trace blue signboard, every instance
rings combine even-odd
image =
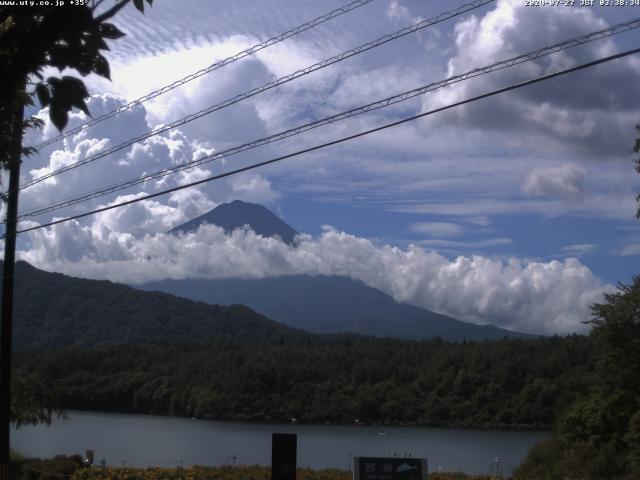
[[[354,480],[426,480],[428,472],[426,459],[414,458],[407,458],[365,457],[354,457]]]

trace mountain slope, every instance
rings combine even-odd
[[[294,236],[299,233],[262,205],[234,200],[230,203],[225,203],[202,215],[172,229],[169,233],[183,233],[197,230],[200,225],[206,223],[223,227],[227,233],[247,225],[257,234],[267,237],[280,237],[286,244],[294,245]]]
[[[427,339],[437,336],[450,341],[497,339],[505,336],[516,337],[528,337],[526,335],[499,328],[492,325],[481,326],[465,322],[418,307],[397,302],[381,291],[368,287],[361,282],[344,277],[332,276],[286,276],[274,278],[257,279],[169,280],[146,284],[136,288],[161,291],[212,304],[234,304],[241,303],[267,316],[292,327],[318,333],[328,333],[351,332],[368,335],[396,337],[406,339]]]
[[[284,326],[265,317],[242,305],[226,306],[205,304],[163,293],[142,291],[107,281],[87,280],[39,270],[24,262],[17,262],[16,267],[13,338],[16,349],[45,349],[72,346],[82,346],[187,342],[204,343],[214,339],[271,343],[316,341],[316,336]]]

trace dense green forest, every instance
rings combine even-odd
[[[553,436],[534,448],[516,474],[519,479],[620,479],[640,479],[640,276],[635,276],[632,285],[621,285],[617,292],[606,295],[605,302],[594,306],[593,329],[589,339],[593,345],[595,364],[592,381],[587,392],[579,397],[569,408],[561,412],[556,421]]]
[[[482,326],[466,323],[410,305],[400,304],[381,292],[349,279],[338,277],[285,277],[252,281],[239,280],[162,282],[145,287],[162,289],[169,285],[180,286],[178,293],[188,297],[196,291],[195,301],[156,291],[143,291],[107,281],[90,280],[42,271],[24,262],[17,262],[16,267],[14,345],[17,350],[51,349],[64,347],[133,344],[137,345],[164,342],[205,343],[217,339],[264,343],[297,342],[324,342],[332,340],[330,332],[347,332],[414,339],[428,339],[436,335],[451,340],[472,340],[495,339],[510,336],[521,338],[530,337],[488,325]],[[245,306],[242,300],[250,297],[256,298],[255,311]],[[224,294],[228,289],[245,292],[238,296]],[[307,332],[308,327],[324,336]]]
[[[438,339],[416,342],[402,340],[335,337],[328,343],[313,337],[257,343],[217,340],[206,344],[172,343],[145,345],[107,345],[90,348],[79,347],[37,352],[20,352],[15,363],[31,379],[40,382],[58,407],[177,415],[230,420],[327,422],[399,424],[496,427],[552,427],[553,434],[534,448],[514,475],[516,479],[585,479],[640,479],[640,275],[631,284],[605,296],[605,302],[594,305],[591,335],[532,339],[503,339],[499,341],[448,343]]]
[[[507,339],[490,342],[445,343],[439,340],[416,342],[377,339],[354,341],[346,339],[340,344],[316,344],[262,345],[218,342],[205,346],[171,345],[102,347],[91,349],[69,349],[18,356],[16,364],[46,380],[62,407],[69,408],[162,414],[224,420],[287,421],[352,423],[357,419],[364,423],[548,428],[556,416],[588,388],[594,365],[591,345],[586,336],[529,340]]]
[[[62,347],[131,344],[137,345],[164,342],[207,343],[213,339],[238,340],[250,342],[303,342],[328,341],[331,337],[323,337],[286,326],[271,320],[243,305],[224,306],[201,303],[158,292],[145,292],[107,281],[89,280],[41,271],[24,262],[17,262],[16,269],[13,342],[17,350],[53,349]]]
[[[154,293],[145,298],[155,305],[136,305],[140,297],[129,288],[102,282],[73,286],[64,295],[47,304],[46,320],[60,319],[55,326],[57,338],[50,337],[47,324],[32,324],[30,350],[23,348],[14,362],[30,385],[39,388],[24,391],[28,399],[43,404],[37,397],[45,391],[47,405],[65,408],[163,414],[226,420],[325,422],[397,424],[453,426],[553,428],[553,436],[533,449],[515,476],[522,479],[640,479],[640,277],[634,277],[634,283],[606,296],[604,303],[593,306],[592,334],[583,336],[449,343],[436,338],[427,342],[344,336],[326,337],[284,327],[244,307],[219,308]],[[110,319],[111,309],[69,313],[64,303],[101,294],[124,311],[117,320]],[[187,308],[197,313],[188,337],[172,319],[185,317]],[[158,336],[159,325],[168,325],[181,335]],[[41,350],[34,347],[72,345],[62,349]],[[65,331],[68,338],[84,331],[84,337],[64,341]],[[34,294],[34,312],[43,297]],[[129,324],[121,322],[123,316],[132,318]],[[51,297],[43,284],[42,295]],[[118,331],[125,324],[132,329]]]

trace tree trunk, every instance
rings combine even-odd
[[[2,303],[0,329],[0,480],[9,480],[11,389],[12,330],[13,310],[13,296],[18,202],[21,154],[22,148],[22,131],[24,108],[22,104],[15,106],[11,135],[14,140],[11,156],[8,160],[9,172],[9,181],[7,203],[2,293]]]

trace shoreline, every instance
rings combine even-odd
[[[408,428],[475,431],[491,432],[491,431],[515,433],[519,432],[532,433],[551,433],[551,427],[533,426],[509,426],[505,425],[499,426],[453,425],[412,423],[414,424],[372,423],[359,422],[355,423],[341,423],[337,422],[323,423],[309,423],[300,421],[290,422],[265,419],[248,418],[244,419],[225,419],[203,418],[169,415],[153,413],[144,413],[132,411],[104,410],[99,410],[76,408],[66,408],[61,411],[61,416],[53,415],[52,420],[64,419],[65,414],[75,412],[90,414],[101,414],[117,416],[126,415],[158,418],[163,419],[199,421],[228,424],[261,425],[265,426],[272,425],[281,428],[286,426],[295,427],[339,427],[344,428],[359,427],[371,429],[397,429]]]
[[[426,427],[326,425],[279,423],[247,423],[188,419],[183,417],[175,417],[80,410],[65,410],[68,421],[55,419],[49,427],[42,425],[25,427],[12,432],[14,448],[25,455],[40,458],[51,458],[59,454],[72,455],[89,449],[94,450],[96,461],[105,460],[107,465],[166,466],[169,459],[188,465],[223,465],[232,461],[244,465],[269,465],[271,460],[270,452],[273,433],[296,433],[298,446],[298,464],[316,469],[337,468],[346,470],[353,456],[375,456],[386,457],[410,455],[415,458],[428,458],[433,471],[460,471],[470,474],[482,473],[497,455],[504,464],[505,473],[513,472],[531,448],[550,435],[549,431],[511,430],[488,430]]]

